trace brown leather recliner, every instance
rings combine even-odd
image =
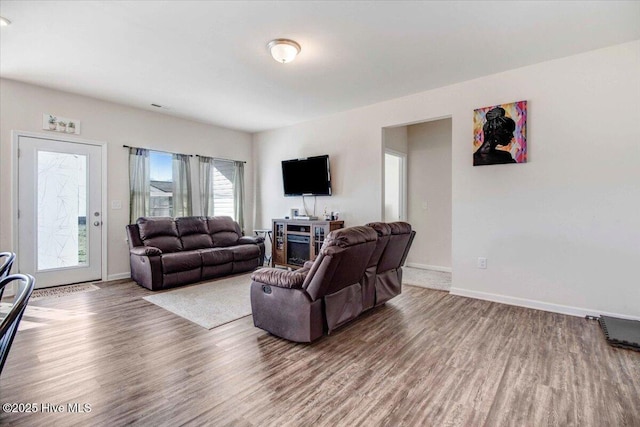
[[[310,342],[322,336],[324,332],[329,333],[374,306],[382,304],[401,292],[402,265],[405,261],[415,233],[407,222],[388,223],[378,223],[332,231],[327,237],[319,255],[313,263],[307,262],[304,268],[295,271],[267,268],[256,271],[252,276],[251,297],[254,325],[280,337],[299,342]]]
[[[269,268],[260,269],[252,275],[251,300],[254,325],[288,340],[299,342],[310,342],[322,336],[325,330],[329,333],[341,325],[357,317],[363,311],[362,300],[362,290],[360,282],[377,242],[377,233],[370,227],[359,226],[332,231],[327,237],[316,260],[309,267],[294,271]]]

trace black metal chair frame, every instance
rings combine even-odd
[[[4,262],[0,266],[0,280],[7,276],[10,272],[14,261],[16,256],[15,253],[9,252],[0,252],[0,259],[4,258]],[[0,290],[0,300],[2,299],[4,288]]]
[[[13,304],[7,316],[1,319],[0,328],[0,374],[1,374],[11,346],[26,307],[35,285],[35,280],[31,275],[17,274],[6,276],[0,282],[0,290],[4,290],[5,286],[17,281],[18,285],[14,299]]]

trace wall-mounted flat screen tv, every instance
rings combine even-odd
[[[299,196],[303,195],[326,196],[331,196],[331,181],[329,159],[328,155],[327,155],[282,161],[282,170],[284,190],[285,196]]]

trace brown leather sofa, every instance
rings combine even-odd
[[[275,335],[295,342],[310,342],[358,317],[363,311],[382,304],[401,292],[402,267],[407,255],[415,234],[408,222],[389,223],[372,223],[365,226],[351,227],[333,231],[327,237],[315,262],[307,262],[303,268],[293,271],[271,268],[264,268],[252,273],[251,300],[254,325]]]
[[[139,218],[134,225],[126,225],[130,254],[131,276],[138,284],[152,290],[164,289],[230,274],[234,274],[253,270],[264,263],[264,238],[243,236],[238,224],[230,217],[220,216],[218,217],[189,217],[173,218],[165,217]]]

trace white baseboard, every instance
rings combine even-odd
[[[542,301],[532,300],[502,295],[464,289],[452,287],[449,294],[453,295],[495,302],[534,309],[563,314],[581,317],[590,316],[594,316],[598,317],[602,315],[630,320],[640,320],[640,316],[632,316],[615,313],[605,312],[593,309],[588,309],[543,302]]]
[[[120,273],[109,275],[107,277],[107,281],[117,280],[126,279],[130,278],[131,276],[130,272],[126,272],[124,273]]]
[[[417,269],[431,270],[451,273],[453,268],[449,267],[437,266],[417,263],[413,263],[407,262],[406,265],[408,267],[419,268]]]

